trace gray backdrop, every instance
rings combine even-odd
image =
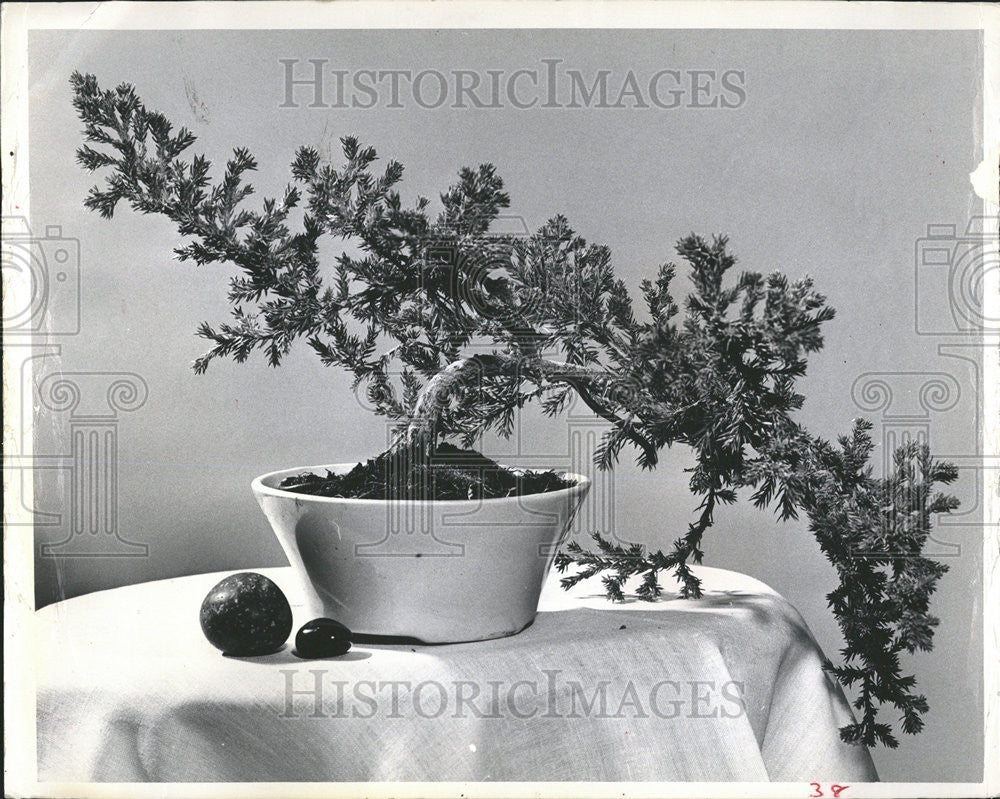
[[[813,275],[838,312],[801,386],[808,399],[799,417],[816,433],[835,437],[862,413],[876,422],[876,436],[930,431],[934,449],[964,467],[956,491],[964,503],[930,547],[952,570],[942,581],[935,606],[942,619],[934,652],[909,658],[932,707],[924,733],[874,755],[883,780],[978,781],[982,776],[981,484],[976,458],[979,360],[970,314],[952,313],[947,263],[934,268],[917,265],[928,225],[956,225],[959,235],[979,209],[966,177],[980,159],[981,42],[976,32],[809,32],[809,31],[33,32],[30,55],[31,226],[51,257],[60,225],[62,237],[80,240],[78,283],[75,271],[56,284],[46,307],[52,346],[35,358],[36,392],[49,391],[36,421],[36,595],[40,606],[66,596],[171,575],[280,565],[285,561],[248,489],[254,475],[282,467],[354,460],[380,451],[387,436],[349,390],[349,379],[323,368],[304,345],[279,369],[217,362],[207,375],[195,377],[189,366],[205,345],[193,332],[201,320],[223,321],[225,267],[199,269],[171,260],[177,239],[166,220],[136,216],[125,208],[109,224],[81,207],[92,178],[73,164],[79,124],[70,105],[69,73],[94,72],[105,87],[132,81],[148,104],[200,136],[195,147],[219,163],[234,145],[248,145],[262,165],[253,181],[265,195],[278,193],[288,179],[287,165],[299,143],[338,156],[338,137],[351,133],[407,166],[403,194],[436,197],[463,164],[496,163],[513,198],[510,213],[533,228],[562,212],[587,239],[610,244],[620,276],[632,287],[673,255],[673,244],[682,234],[727,232],[742,267]],[[503,72],[503,81],[520,68],[543,74],[553,58],[564,82],[577,69],[589,84],[607,69],[613,98],[631,69],[643,91],[658,70],[715,70],[706,95],[687,87],[676,108],[517,108],[503,91],[499,108],[456,108],[454,86],[439,108],[424,107],[405,90],[396,109],[384,83],[373,108],[336,108],[331,72],[317,108],[309,87],[286,99],[284,59],[293,59],[296,78],[312,72],[307,59],[324,59],[323,69]],[[745,503],[721,513],[706,540],[707,563],[746,572],[774,586],[800,609],[826,652],[842,645],[823,596],[836,582],[804,523],[781,523]],[[690,457],[672,452],[655,472],[641,472],[629,462],[599,479],[587,520],[614,524],[618,537],[666,547],[693,512],[683,469]],[[568,430],[595,430],[579,419],[546,420],[532,408],[513,442],[486,441],[486,452],[511,462],[579,467],[580,454],[568,452]],[[92,558],[68,521],[73,512],[110,522],[123,539]],[[108,484],[80,485],[85,459],[118,456]],[[60,374],[89,393],[78,405],[61,404],[45,377]],[[435,105],[438,79],[424,84],[423,106]],[[514,101],[542,96],[521,78]],[[722,92],[722,72],[741,90]],[[124,379],[124,399],[105,388]]]

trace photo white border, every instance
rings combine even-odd
[[[984,31],[984,97],[982,143],[987,158],[994,157],[1000,144],[1000,7],[983,4],[803,2],[669,2],[512,0],[508,2],[461,0],[430,2],[292,2],[225,2],[5,3],[2,7],[0,64],[3,97],[0,130],[3,146],[2,214],[30,217],[28,189],[27,38],[31,29],[256,29],[561,28],[888,29],[935,30],[976,29]],[[431,795],[477,797],[553,796],[594,797],[807,797],[812,792],[808,783],[326,783],[72,784],[35,782],[35,688],[32,677],[34,612],[33,554],[30,536],[9,536],[6,521],[30,522],[31,488],[4,470],[5,708],[5,793],[10,796],[101,797],[287,797],[372,796],[423,797]],[[1000,562],[1000,350],[992,336],[984,348],[984,452],[987,456],[983,503],[985,519],[983,588],[985,769],[983,783],[871,783],[851,785],[849,797],[990,796],[1000,791]],[[4,342],[4,465],[31,457],[30,426],[21,428],[19,384],[31,348],[11,346]],[[984,319],[1000,320],[1000,269],[985,273]],[[2,287],[7,298],[30,292],[29,284],[12,280]],[[996,195],[985,191],[986,216],[1000,215]],[[22,440],[13,433],[23,429],[29,434]],[[1000,253],[992,252],[993,263],[1000,262]]]

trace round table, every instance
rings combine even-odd
[[[189,576],[97,592],[51,605],[35,613],[38,781],[147,782],[582,781],[774,781],[855,783],[878,780],[867,749],[842,743],[837,729],[853,720],[841,690],[822,670],[823,655],[796,609],[766,585],[736,572],[698,567],[706,596],[688,601],[667,593],[660,601],[612,603],[602,597],[598,579],[563,592],[554,573],[545,585],[536,622],[516,636],[483,642],[442,645],[357,645],[344,657],[304,661],[292,654],[292,641],[273,655],[250,658],[224,657],[203,638],[198,623],[199,603],[224,573]],[[297,627],[305,621],[289,568],[260,569],[289,593]]]

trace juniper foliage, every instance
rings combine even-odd
[[[84,169],[110,172],[84,204],[109,219],[122,201],[139,213],[166,216],[185,241],[174,251],[180,260],[236,266],[229,283],[230,321],[198,329],[210,348],[193,365],[201,373],[218,357],[244,362],[257,350],[276,368],[298,339],[304,339],[325,365],[348,369],[377,412],[398,425],[397,445],[427,455],[441,438],[458,438],[468,447],[487,430],[510,436],[517,410],[536,400],[545,414],[558,415],[575,396],[609,424],[595,458],[602,469],[614,466],[626,444],[636,448],[641,467],[653,469],[662,447],[689,445],[697,458],[688,482],[698,502],[693,519],[667,552],[616,544],[595,532],[596,552],[572,543],[556,559],[565,587],[600,574],[609,597],[621,600],[629,577],[640,577],[638,596],[651,601],[661,594],[660,574],[674,573],[684,597],[698,598],[702,588],[690,565],[703,561],[702,539],[720,506],[735,503],[739,489],[750,490],[752,502],[793,520],[801,511],[840,581],[827,598],[845,639],[841,665],[825,664],[830,674],[856,693],[861,720],[841,730],[846,741],[897,746],[891,726],[878,720],[881,706],[895,707],[905,733],[919,732],[928,703],[902,669],[900,655],[931,647],[936,618],[929,614],[929,599],[946,568],[922,555],[934,515],[957,508],[958,501],[933,489],[957,478],[954,466],[932,460],[925,446],[903,445],[890,475],[878,479],[870,473],[871,424],[860,420],[837,446],[808,434],[791,417],[804,400],[794,389],[810,354],[822,348],[821,326],[835,315],[809,278],[791,281],[780,272],[730,275],[735,264],[724,237],[685,236],[675,250],[688,267],[693,288],[681,303],[671,293],[678,266],[668,262],[640,286],[643,310],[637,314],[627,285],[614,275],[609,248],[586,242],[558,215],[527,238],[490,232],[510,200],[492,164],[462,169],[434,216],[425,197],[405,207],[398,190],[404,167],[393,161],[376,170],[376,152],[353,138],[342,139],[343,164],[326,164],[311,146],[297,149],[285,191],[248,209],[256,161],[244,147],[235,149],[218,178],[206,156],[184,157],[196,138],[145,106],[128,83],[103,91],[93,75],[73,74],[71,83],[86,142],[76,155]],[[319,263],[319,242],[326,235],[345,244],[332,267]],[[462,354],[485,342],[494,348],[488,353]]]

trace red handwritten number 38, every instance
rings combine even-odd
[[[830,786],[830,790],[834,799],[838,799],[841,793],[851,787],[846,785],[832,784]],[[819,783],[814,782],[810,784],[813,789],[813,793],[810,794],[810,799],[817,799],[825,796]]]

